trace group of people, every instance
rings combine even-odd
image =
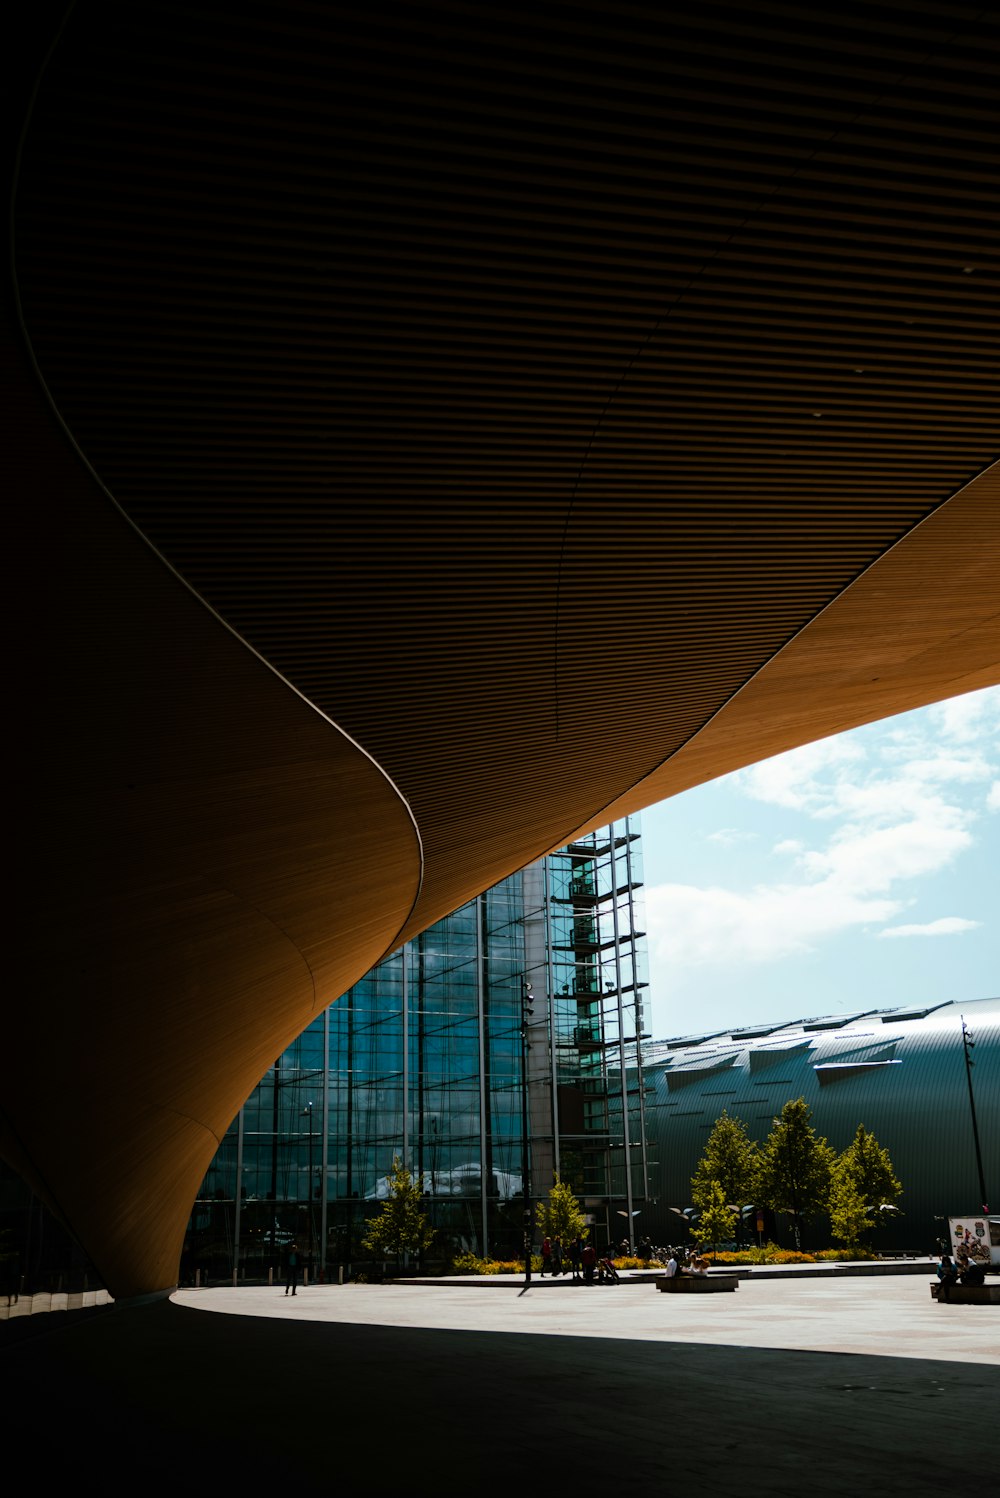
[[[614,1261],[615,1253],[620,1257],[631,1256],[631,1246],[624,1240],[617,1250],[610,1244],[602,1256],[592,1243],[580,1237],[565,1245],[560,1238],[546,1236],[541,1240],[541,1277],[571,1274],[573,1281],[588,1284],[622,1282]],[[707,1275],[711,1262],[698,1252],[689,1255],[684,1248],[655,1249],[650,1240],[644,1238],[638,1246],[636,1255],[647,1265],[652,1258],[666,1258],[666,1272],[669,1277],[679,1273]]]
[[[982,1286],[985,1282],[986,1265],[982,1263],[972,1260],[963,1246],[954,1260],[947,1252],[942,1253],[937,1269],[937,1275],[939,1283],[938,1300],[947,1300],[949,1289],[958,1284],[969,1287]]]
[[[567,1273],[571,1274],[573,1281],[593,1282],[597,1253],[593,1246],[581,1237],[572,1240],[564,1246],[560,1237],[551,1238],[546,1235],[541,1243],[541,1276],[548,1274],[554,1277]]]
[[[551,1238],[546,1235],[542,1240],[540,1252],[542,1264],[541,1271],[542,1278],[547,1274],[553,1277],[569,1272],[573,1281],[586,1284],[603,1283],[620,1283],[620,1277],[613,1261],[613,1250],[610,1246],[602,1258],[593,1243],[579,1237],[564,1246],[560,1237]]]
[[[681,1273],[688,1273],[700,1276],[707,1276],[710,1266],[710,1260],[699,1252],[695,1252],[689,1255],[684,1248],[671,1248],[668,1254],[666,1268],[666,1274],[669,1279]]]
[[[652,1258],[660,1256],[662,1252],[655,1247],[652,1241],[647,1235],[638,1240],[634,1252],[635,1256],[647,1265]],[[633,1249],[628,1239],[623,1238],[617,1248],[618,1257],[629,1257],[633,1255]]]

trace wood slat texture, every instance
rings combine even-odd
[[[282,678],[227,713],[228,667],[184,701],[189,642],[145,611],[149,664],[129,654],[79,687],[78,767],[59,805],[68,840],[89,848],[62,882],[100,885],[102,826],[132,849],[138,889],[160,846],[121,822],[123,760],[90,784],[106,743],[130,743],[137,778],[169,712],[182,768],[155,830],[177,854],[177,879],[253,877],[255,906],[322,975],[315,1002],[327,1002],[382,951],[576,830],[795,743],[999,679],[997,453],[997,31],[993,11],[964,4],[478,4],[107,4],[70,11],[28,110],[13,211],[15,299],[39,378],[96,478],[44,467],[53,436],[27,424],[17,498],[38,511],[38,545],[85,559],[90,596],[51,594],[45,668],[56,682],[78,667],[59,651],[131,566],[115,546],[82,546],[125,515],[189,587],[207,639],[228,627]],[[225,1044],[266,1066],[306,1006],[260,990],[246,953],[228,975],[207,956],[198,1014],[240,1003],[244,1021],[220,1020],[213,1069]],[[282,757],[284,714],[272,698],[313,704],[329,746]],[[190,1052],[190,998],[163,996],[155,1033],[179,1072]],[[130,932],[154,927],[186,953],[187,916],[149,888],[147,918],[121,917]],[[234,1103],[242,1059],[215,1090],[204,1067],[183,1108],[213,1120]],[[238,793],[241,838],[213,816],[216,775],[232,786],[234,739],[252,764]],[[177,1220],[197,1187],[196,1154],[170,1199]],[[122,1113],[115,1083],[90,1112],[110,1130]],[[136,936],[129,981],[161,948]],[[111,961],[97,926],[83,968]],[[26,1139],[38,1123],[28,1099],[13,1131]],[[308,790],[329,804],[311,836]],[[192,742],[204,744],[213,768],[190,762]],[[130,632],[128,592],[113,634]],[[46,1004],[66,1004],[52,977]]]

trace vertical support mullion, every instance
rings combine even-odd
[[[401,949],[402,983],[402,1134],[402,1159],[404,1168],[410,1169],[409,1120],[410,1075],[409,1066],[409,985],[408,980],[409,960],[409,943],[405,943]],[[422,1178],[418,1185],[423,1189]]]
[[[488,1185],[487,1178],[488,1152],[487,1146],[488,1130],[486,1079],[485,1027],[486,1015],[485,991],[488,980],[487,959],[483,931],[483,924],[486,918],[486,903],[484,895],[478,895],[476,902],[476,983],[477,999],[479,1082],[480,1170],[481,1231],[482,1257],[488,1257]]]
[[[233,1274],[238,1277],[240,1244],[244,1132],[244,1107],[241,1106],[237,1118],[237,1144],[236,1167],[234,1225]]]
[[[551,1092],[551,1112],[553,1143],[553,1165],[555,1177],[561,1179],[560,1122],[558,1100],[558,1071],[557,1058],[553,960],[550,911],[549,861],[547,856],[543,861],[542,880],[545,939],[545,961],[543,969],[543,980],[545,984],[550,1058]]]
[[[626,1203],[628,1218],[628,1236],[630,1248],[634,1248],[634,1224],[630,1134],[624,1036],[624,1015],[623,1011],[620,936],[620,929],[617,894],[616,854],[614,828],[614,823],[610,828],[611,889],[618,1030],[618,1042],[622,1104],[622,1136],[625,1171]]]
[[[328,1181],[330,1124],[329,1118],[330,1100],[330,1011],[327,1005],[323,1018],[323,1080],[321,1174],[320,1271],[324,1281],[326,1277],[328,1232]]]
[[[629,909],[629,936],[632,958],[632,972],[635,1024],[635,1062],[638,1093],[641,1153],[642,1167],[642,1196],[644,1207],[648,1204],[650,1197],[648,1163],[648,1148],[646,1132],[645,1084],[643,1067],[640,1013],[640,1000],[641,996],[636,949],[636,927],[633,889],[634,885],[632,860],[633,848],[630,836],[626,846],[626,865]],[[631,833],[631,818],[626,817],[626,833]]]

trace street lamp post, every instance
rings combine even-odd
[[[963,1016],[961,1016],[962,1028],[962,1038],[974,1142],[979,1182],[982,1213],[988,1214],[989,1210],[982,1159],[972,1079],[972,1068],[974,1064],[970,1054],[975,1044],[974,1038],[967,1026]]]
[[[521,1038],[522,1094],[522,1174],[524,1245],[525,1285],[530,1284],[532,1276],[531,1255],[533,1231],[530,1185],[528,1080],[528,1023],[532,1012],[532,983],[522,979],[522,1008],[520,1034]]]
[[[313,1104],[310,1100],[305,1106],[300,1116],[308,1117],[309,1121],[308,1171],[307,1202],[308,1259],[311,1268],[313,1259],[314,1245],[313,1210],[312,1205],[313,1179]]]

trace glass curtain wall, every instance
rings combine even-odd
[[[394,1159],[402,1160],[420,1185],[442,1258],[463,1250],[515,1258],[523,1238],[525,1175],[531,1198],[546,1195],[556,1173],[571,1181],[590,1211],[600,1243],[629,1233],[617,1212],[634,1213],[645,1196],[645,1139],[635,1065],[623,1073],[624,1045],[641,1045],[645,967],[638,892],[641,881],[638,829],[627,819],[505,880],[384,960],[318,1018],[276,1062],[234,1120],[203,1183],[191,1220],[182,1269],[185,1278],[266,1278],[294,1240],[315,1273],[330,1277],[368,1257],[361,1245],[366,1223],[386,1194]]]
[[[329,1120],[332,1165],[327,1185],[329,1257],[346,1264],[365,1256],[361,1244],[365,1220],[386,1194],[393,1161],[400,1158],[423,1189],[426,1212],[447,1248],[482,1253],[510,1235],[509,1202],[521,1193],[520,977],[523,961],[520,878],[516,875],[440,922],[377,967],[330,1009],[332,1093]]]
[[[634,1242],[648,1188],[645,1130],[645,1097],[637,1061],[645,1041],[643,999],[648,983],[643,912],[641,851],[637,818],[627,818],[581,839],[544,861],[546,924],[543,978],[548,990],[555,1123],[552,1173],[569,1182],[584,1202],[600,1239]],[[529,1072],[538,1066],[532,1054]]]
[[[523,901],[519,874],[494,887],[383,961],[319,1017],[277,1061],[242,1108],[216,1154],[195,1204],[186,1244],[183,1276],[265,1278],[294,1240],[316,1274],[368,1257],[361,1246],[366,1221],[385,1197],[394,1160],[401,1159],[422,1187],[427,1212],[446,1251],[516,1251],[522,1214],[521,997],[523,962]]]
[[[322,1180],[329,1161],[323,1124],[328,1091],[325,1061],[329,1043],[329,1019],[324,1013],[277,1059],[238,1114],[218,1149],[204,1181],[191,1218],[182,1261],[182,1279],[191,1279],[196,1269],[213,1278],[221,1278],[238,1268],[249,1276],[266,1275],[268,1266],[278,1264],[287,1245],[295,1240],[304,1253],[314,1258],[323,1233]]]

